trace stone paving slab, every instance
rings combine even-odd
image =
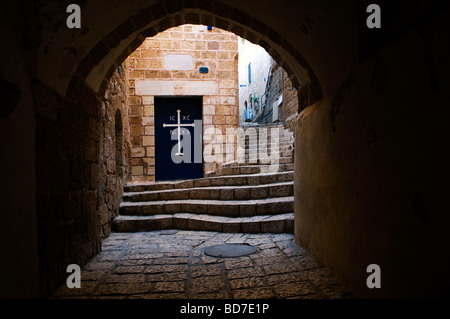
[[[306,251],[296,245],[291,234],[234,234],[200,231],[169,230],[137,233],[113,233],[103,241],[102,251],[83,267],[81,273],[81,288],[70,289],[64,284],[56,292],[52,298],[68,298],[97,299],[110,298],[133,299],[260,299],[270,298],[331,299],[352,298],[352,291],[345,283],[334,277],[330,271],[312,258]],[[229,243],[249,244],[258,248],[257,252],[248,256],[233,258],[216,258],[204,255],[204,249],[209,246]]]

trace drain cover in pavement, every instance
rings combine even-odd
[[[258,250],[255,247],[243,244],[224,244],[212,246],[205,248],[204,253],[209,256],[216,257],[237,257],[249,255],[254,253]]]

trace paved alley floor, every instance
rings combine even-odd
[[[283,299],[290,298],[307,299],[351,298],[352,294],[347,285],[333,276],[331,272],[316,261],[301,248],[296,245],[291,234],[238,234],[209,232],[171,230],[134,233],[113,233],[103,241],[102,251],[81,269],[81,288],[68,289],[64,283],[57,292],[54,298],[84,298],[95,299],[99,298],[168,299],[256,299],[274,298]],[[257,252],[247,256],[232,258],[216,258],[205,255],[203,250],[207,247],[225,243],[245,243],[258,248]]]

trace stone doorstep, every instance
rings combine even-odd
[[[270,215],[262,215],[244,218],[240,217],[236,218],[206,215],[198,215],[182,213],[181,214],[150,216],[119,216],[114,219],[113,224],[113,231],[118,232],[131,232],[160,230],[173,229],[203,231],[212,231],[232,233],[293,233],[294,229],[294,213],[287,213],[274,216]]]
[[[143,202],[163,200],[201,199],[242,200],[259,199],[271,197],[278,197],[293,196],[293,181],[287,182],[276,183],[276,176],[272,176],[275,177],[274,183],[269,183],[260,185],[228,186],[212,186],[198,187],[183,189],[174,189],[153,191],[135,192],[128,192],[123,194],[123,202]]]
[[[151,191],[175,189],[189,188],[193,187],[216,186],[250,185],[263,184],[260,180],[260,176],[275,176],[277,182],[293,181],[293,172],[287,172],[282,172],[267,174],[246,174],[223,177],[220,176],[216,177],[208,177],[192,180],[190,184],[185,181],[153,182],[142,184],[129,184],[124,187],[125,192],[136,192]]]
[[[294,211],[294,196],[269,198],[254,200],[181,200],[158,201],[148,202],[125,202],[120,205],[120,215],[134,215],[145,216],[181,213],[205,214],[217,216],[232,217],[246,217],[259,215],[276,214],[281,214]]]

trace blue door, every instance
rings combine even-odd
[[[157,181],[170,180],[194,179],[203,177],[203,144],[202,133],[203,129],[202,120],[202,97],[155,97],[155,178]]]

